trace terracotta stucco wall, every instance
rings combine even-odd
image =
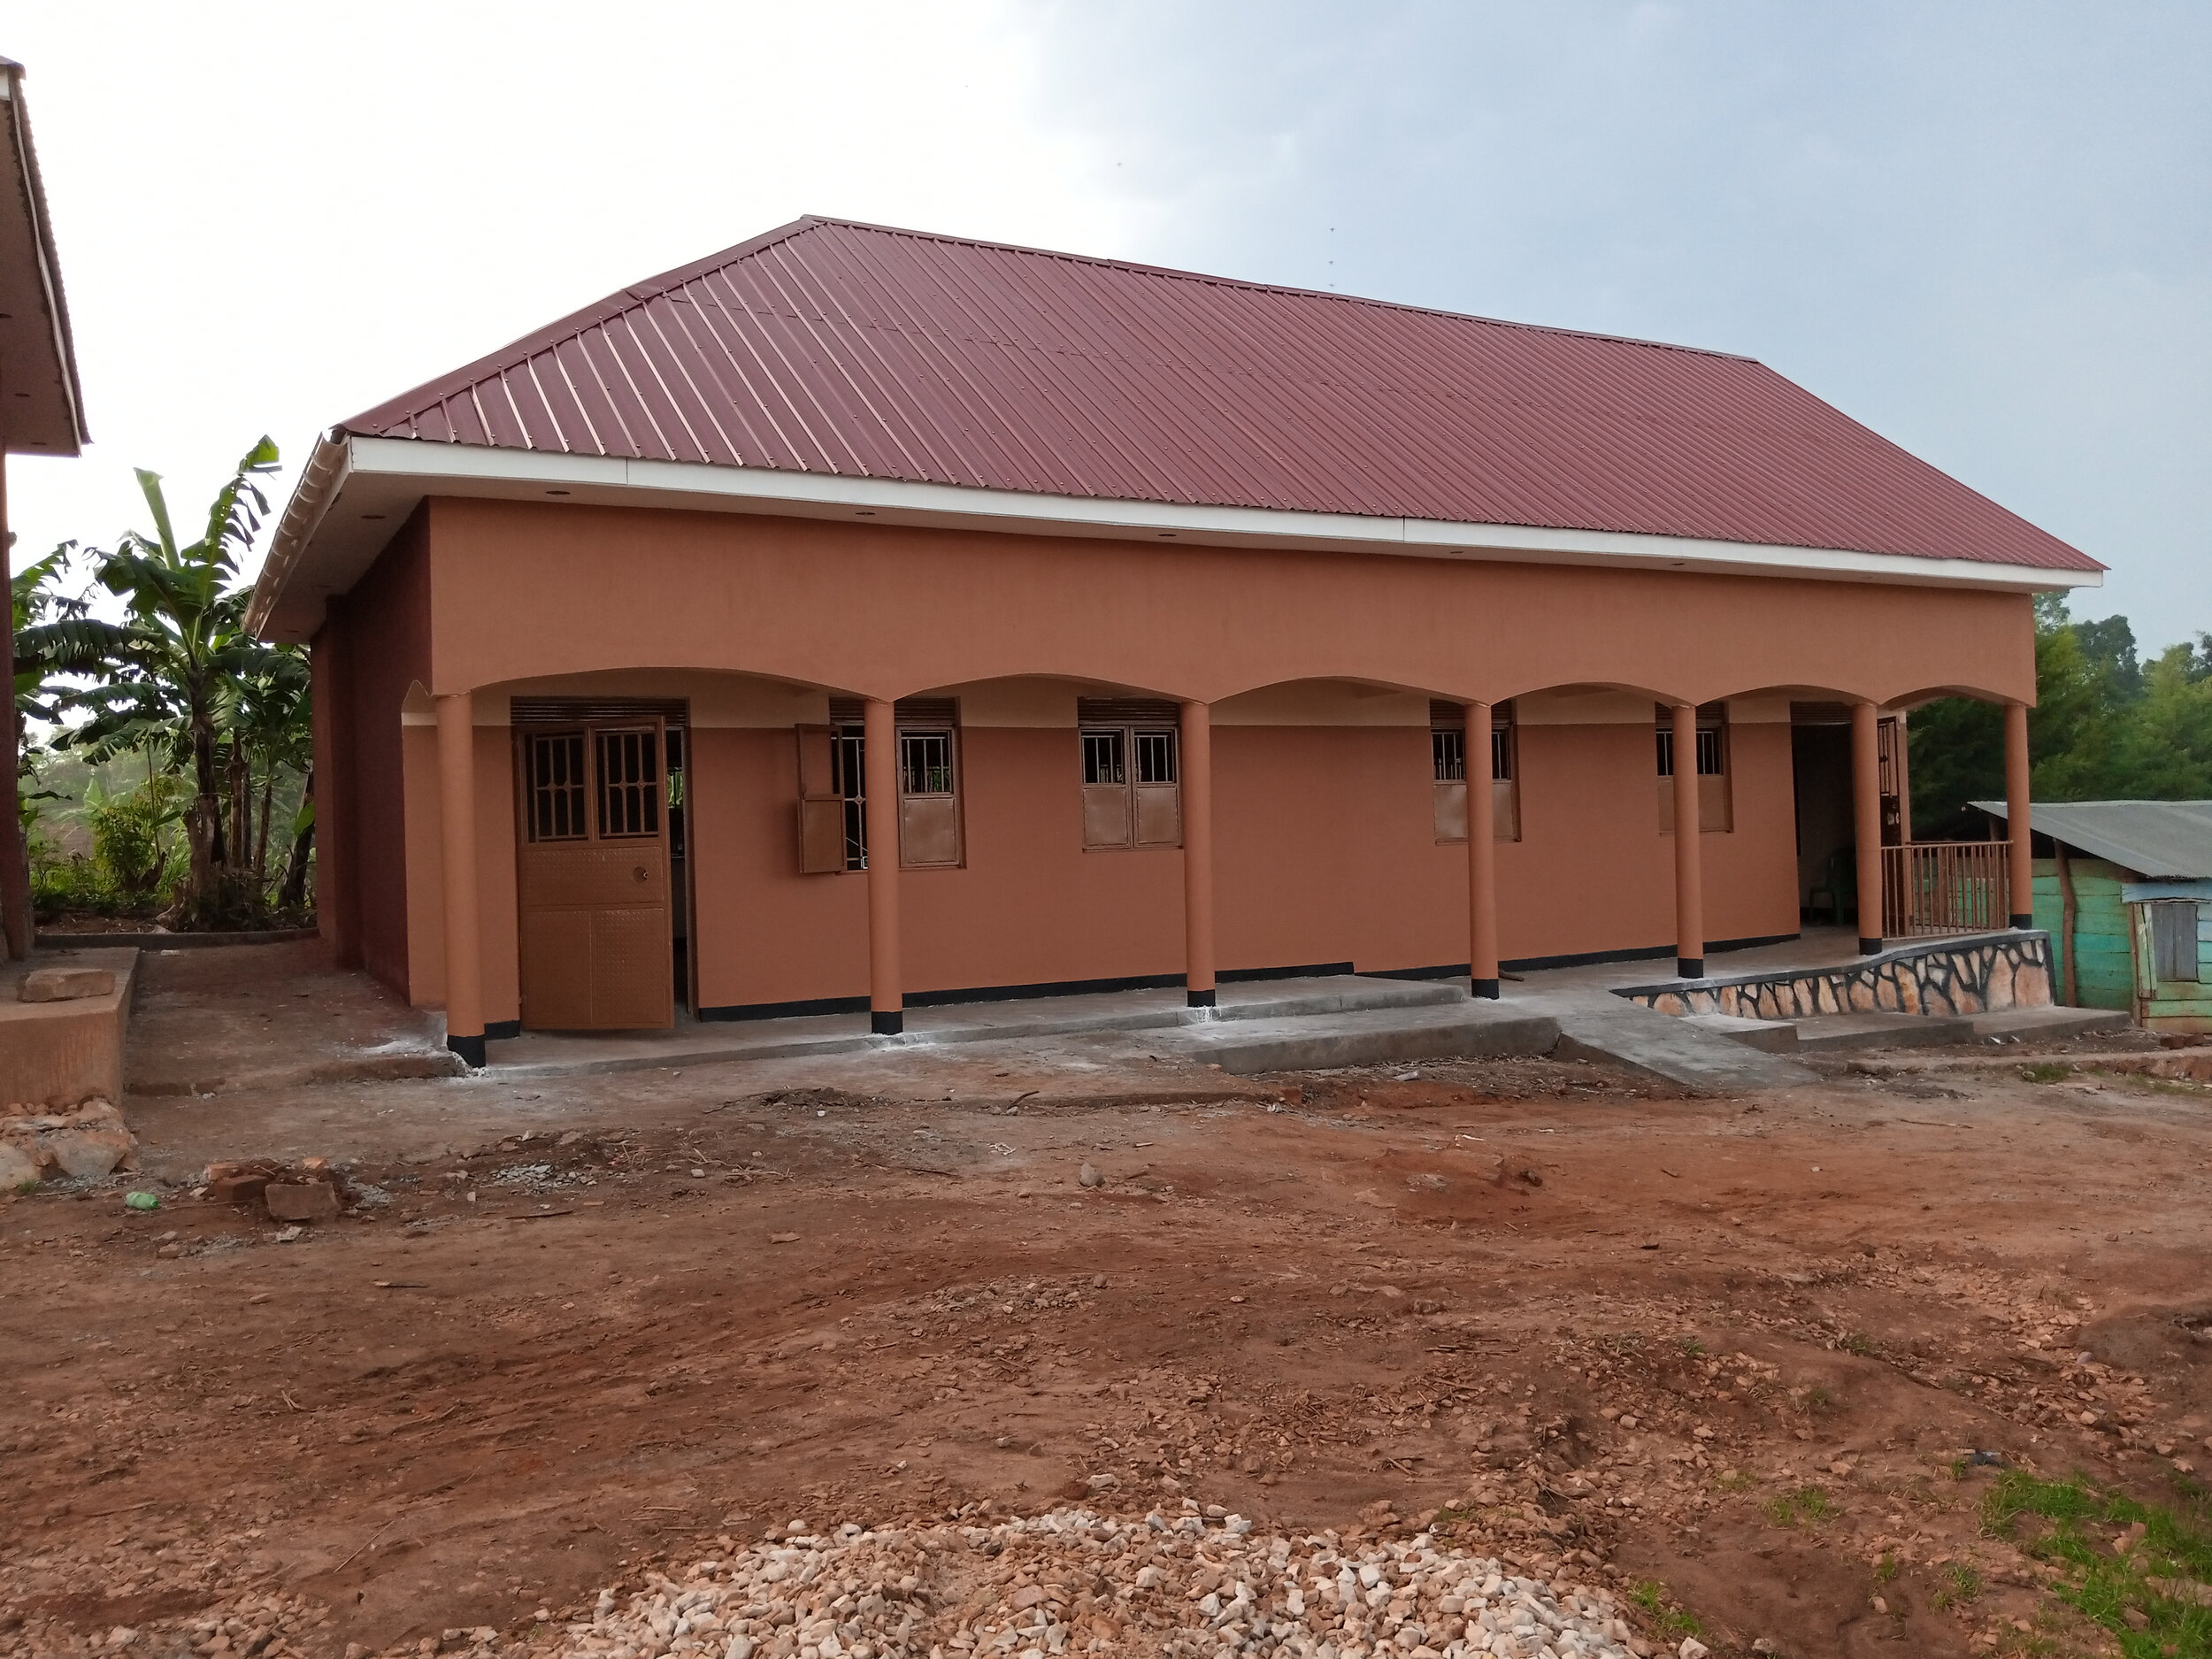
[[[329,726],[329,738],[344,748],[343,757],[318,755],[319,771],[333,770],[345,781],[337,805],[346,818],[340,845],[351,856],[352,918],[357,929],[359,960],[377,978],[403,993],[409,989],[411,870],[419,871],[420,860],[410,857],[404,806],[408,770],[403,758],[402,713],[411,684],[426,683],[432,671],[427,511],[416,514],[355,589],[333,605],[325,630],[342,633],[344,708]]]
[[[592,673],[605,695],[691,695],[695,711],[691,782],[701,1002],[717,1008],[861,995],[866,984],[865,897],[856,876],[801,876],[795,851],[793,719],[824,718],[826,689],[895,696],[954,688],[978,714],[962,730],[966,868],[909,872],[902,882],[908,992],[1179,972],[1183,941],[1179,855],[1081,850],[1071,681],[1216,701],[1220,961],[1229,970],[1348,960],[1369,971],[1464,962],[1464,849],[1433,841],[1425,697],[1508,698],[1569,684],[1629,688],[1565,697],[1519,731],[1523,839],[1498,849],[1502,950],[1509,959],[1655,948],[1671,942],[1671,849],[1657,821],[1649,697],[1710,700],[1775,687],[1880,699],[1945,686],[2017,695],[2032,687],[2032,630],[2024,597],[1863,585],[980,536],[714,515],[441,501],[429,503],[430,690],[477,692],[478,817],[488,1019],[515,1018],[514,822],[504,698],[518,681]],[[426,1003],[442,997],[434,728],[399,726],[396,708],[422,671],[424,544],[411,526],[341,611],[361,656],[350,733],[360,748],[362,933],[379,972]],[[1734,830],[1705,837],[1708,940],[1786,934],[1797,918],[1787,692],[1731,730]],[[1068,718],[1028,721],[1034,685],[1030,674],[1059,675]],[[1348,681],[1409,688],[1406,709],[1345,706]]]
[[[1234,970],[1350,961],[1362,972],[1434,967],[1464,961],[1465,850],[1434,839],[1426,726],[1227,725],[1216,731],[1221,962]],[[1181,856],[1172,849],[1085,851],[1080,843],[1078,735],[1072,725],[1050,728],[965,726],[960,734],[965,866],[902,872],[909,993],[1177,974],[1182,966]],[[691,834],[703,1006],[727,1008],[860,996],[867,987],[864,880],[857,875],[803,875],[796,861],[795,736],[791,728],[704,728],[691,732]],[[1671,923],[1671,852],[1656,821],[1651,726],[1618,722],[1525,727],[1520,742],[1524,840],[1499,847],[1502,949],[1511,958],[1664,946]],[[1704,836],[1711,939],[1768,936],[1794,931],[1788,726],[1743,723],[1731,731],[1735,830]],[[486,1017],[494,1023],[518,1018],[511,753],[506,727],[480,725],[476,740]],[[416,723],[408,735],[414,1001],[434,1005],[443,997],[436,921],[441,899],[434,728]]]
[[[1209,701],[1286,680],[1327,677],[1371,680],[1447,696],[1494,701],[1567,683],[1613,684],[1701,703],[1783,685],[1888,701],[1942,687],[2033,698],[2032,609],[2025,595],[1656,571],[958,533],[756,516],[441,499],[429,503],[434,549],[434,693],[535,676],[634,667],[718,667],[888,697],[1004,675],[1062,674]]]

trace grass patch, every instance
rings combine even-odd
[[[1724,1493],[1737,1493],[1751,1489],[1756,1483],[1755,1478],[1745,1471],[1729,1471],[1717,1478],[1713,1483],[1716,1489]]]
[[[2057,1568],[2061,1579],[2055,1594],[2113,1633],[2127,1659],[2212,1659],[2212,1609],[2198,1597],[2212,1598],[2212,1519],[2200,1502],[2186,1514],[2096,1488],[2080,1479],[2047,1482],[2016,1471],[2002,1473],[1982,1503],[1983,1528],[1994,1536],[2018,1539],[2026,1553]],[[2139,1525],[2143,1530],[2139,1540],[2124,1551],[2115,1548],[2116,1539]],[[2024,1517],[2042,1524],[2036,1535],[2020,1539]]]
[[[1875,1566],[1873,1576],[1876,1586],[1886,1586],[1895,1578],[1900,1570],[1900,1564],[1893,1553],[1885,1553]]]
[[[1773,1498],[1764,1507],[1764,1512],[1770,1521],[1780,1526],[1816,1525],[1832,1518],[1837,1511],[1825,1489],[1816,1485],[1809,1485]]]
[[[2032,1083],[2047,1084],[2061,1080],[2072,1075],[2073,1066],[2060,1062],[2022,1065],[2018,1071],[2023,1079]]]
[[[1863,1332],[1854,1332],[1844,1337],[1839,1345],[1843,1351],[1863,1357],[1872,1356],[1877,1351],[1877,1344],[1870,1335]]]
[[[1978,1599],[1983,1590],[1981,1577],[1976,1570],[1962,1563],[1955,1563],[1945,1569],[1940,1583],[1931,1597],[1933,1605],[1939,1609],[1969,1604]]]
[[[1692,1613],[1684,1608],[1663,1582],[1655,1579],[1640,1581],[1630,1589],[1627,1598],[1651,1617],[1663,1635],[1702,1636],[1702,1623]]]

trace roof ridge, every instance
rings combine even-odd
[[[1424,315],[1491,326],[1756,364],[1761,360],[1743,353],[1602,332],[1520,321],[1335,291],[1266,282],[1101,256],[827,216],[808,215],[783,228],[787,231],[833,227],[1023,255],[1259,293],[1279,294]]]
[[[338,424],[341,430],[353,430],[409,414],[546,347],[641,306],[700,278],[817,230],[836,228],[1008,253],[1252,293],[1286,295],[1551,336],[1632,346],[1765,366],[1755,357],[1714,349],[1458,312],[1434,307],[1231,277],[1099,256],[829,216],[807,214],[776,228],[623,288]]]

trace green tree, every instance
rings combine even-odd
[[[211,505],[201,538],[188,544],[178,541],[158,475],[141,469],[137,474],[156,528],[153,536],[129,531],[111,551],[91,551],[95,579],[124,603],[124,619],[113,622],[82,611],[27,628],[23,638],[46,672],[81,676],[88,682],[55,697],[58,710],[88,716],[56,740],[57,747],[81,748],[94,761],[134,749],[152,750],[188,778],[191,791],[182,812],[188,869],[175,915],[186,926],[216,926],[259,912],[263,896],[254,864],[254,778],[285,764],[294,727],[304,726],[305,665],[296,649],[264,646],[243,626],[248,591],[236,584],[240,561],[269,506],[257,480],[276,468],[277,448],[266,436],[248,451]]]
[[[2188,643],[2170,648],[2145,671],[2145,694],[2132,710],[2117,757],[2131,796],[2152,799],[2212,799],[2212,663]]]

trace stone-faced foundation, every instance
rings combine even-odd
[[[2052,1003],[2049,935],[2038,930],[1928,939],[1835,967],[1727,976],[1620,988],[1615,994],[1671,1015],[1717,1013],[1751,1018],[1779,1020],[1854,1012],[1887,1011],[1941,1016],[1973,1014],[2016,1007],[2048,1006]]]

